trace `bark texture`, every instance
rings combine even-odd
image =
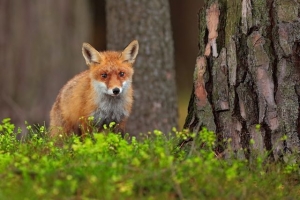
[[[132,113],[128,121],[126,131],[133,135],[158,129],[166,133],[174,126],[177,126],[177,100],[175,79],[174,58],[174,51],[172,34],[171,30],[170,13],[169,4],[167,0],[152,0],[154,1],[142,0],[138,1],[134,0],[107,0],[106,5],[107,33],[107,45],[108,49],[122,49],[130,42],[134,39],[138,39],[140,47],[136,62],[134,65],[135,73],[133,78],[134,94],[134,103]]]
[[[287,154],[294,152],[299,153],[300,147],[299,139],[300,127],[299,123],[300,77],[300,20],[299,16],[300,2],[293,0],[258,0],[254,1],[248,0],[208,0],[199,14],[199,55],[196,62],[193,91],[191,97],[186,120],[184,127],[197,132],[204,126],[216,132],[220,142],[226,143],[224,147],[233,149],[237,156],[241,158],[248,157],[250,152],[261,152],[265,149],[272,151],[272,155],[275,159],[286,158]],[[204,60],[206,68],[205,72],[201,71],[201,64],[198,60]],[[213,32],[216,25],[217,22],[217,35]]]
[[[30,123],[38,123],[42,125],[49,119],[49,111],[62,85],[75,74],[82,71],[86,68],[84,60],[82,56],[81,49],[82,43],[88,40],[90,33],[89,29],[90,21],[88,2],[79,0],[66,0],[62,1],[56,0],[35,1],[1,0],[0,3],[0,107],[0,119],[6,117],[10,117],[17,126],[24,127],[24,121],[26,120]]]

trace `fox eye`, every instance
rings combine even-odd
[[[105,73],[100,75],[103,77],[101,78],[107,78],[107,74]]]
[[[124,72],[120,72],[119,75],[121,77],[122,77],[126,74]]]

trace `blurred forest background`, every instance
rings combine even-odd
[[[107,24],[105,9],[105,0],[91,0],[87,1],[75,0],[37,0],[33,1],[5,0],[0,0],[0,118],[11,117],[12,121],[24,129],[24,122],[49,125],[49,112],[61,87],[76,74],[86,69],[81,50],[82,42],[88,42],[98,50],[102,51],[107,49]],[[203,0],[178,1],[169,0],[171,21],[175,52],[174,59],[176,74],[177,94],[179,114],[179,128],[182,128],[187,112],[188,103],[192,88],[193,72],[198,49],[198,11],[203,5]]]

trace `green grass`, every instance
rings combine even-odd
[[[298,199],[300,194],[300,184],[299,165],[295,163],[268,163],[266,154],[250,158],[251,161],[234,159],[234,155],[229,159],[221,159],[216,156],[213,149],[216,144],[214,133],[204,129],[197,136],[193,136],[195,140],[181,149],[177,148],[179,141],[186,137],[185,133],[174,130],[169,134],[164,134],[156,130],[147,134],[139,141],[134,138],[122,137],[109,131],[102,134],[96,134],[83,140],[75,136],[55,140],[47,137],[47,131],[43,126],[36,129],[28,125],[29,137],[22,141],[16,140],[16,135],[20,133],[9,120],[5,118],[0,125],[0,199],[139,199]]]

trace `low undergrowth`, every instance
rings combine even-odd
[[[276,163],[267,161],[267,152],[263,155],[256,156],[248,160],[244,159],[236,159],[233,152],[230,159],[223,159],[218,157],[213,149],[215,145],[215,134],[204,128],[198,135],[194,135],[194,141],[180,149],[177,144],[186,137],[185,133],[174,130],[167,135],[156,130],[145,135],[142,139],[138,140],[134,137],[122,137],[109,131],[101,134],[96,134],[83,140],[75,136],[67,138],[52,139],[47,136],[47,130],[42,126],[36,129],[28,125],[29,137],[21,141],[15,138],[22,131],[17,129],[5,118],[0,125],[0,199],[134,199],[284,199],[297,199],[300,195],[300,184],[299,166],[297,162],[289,163]]]

